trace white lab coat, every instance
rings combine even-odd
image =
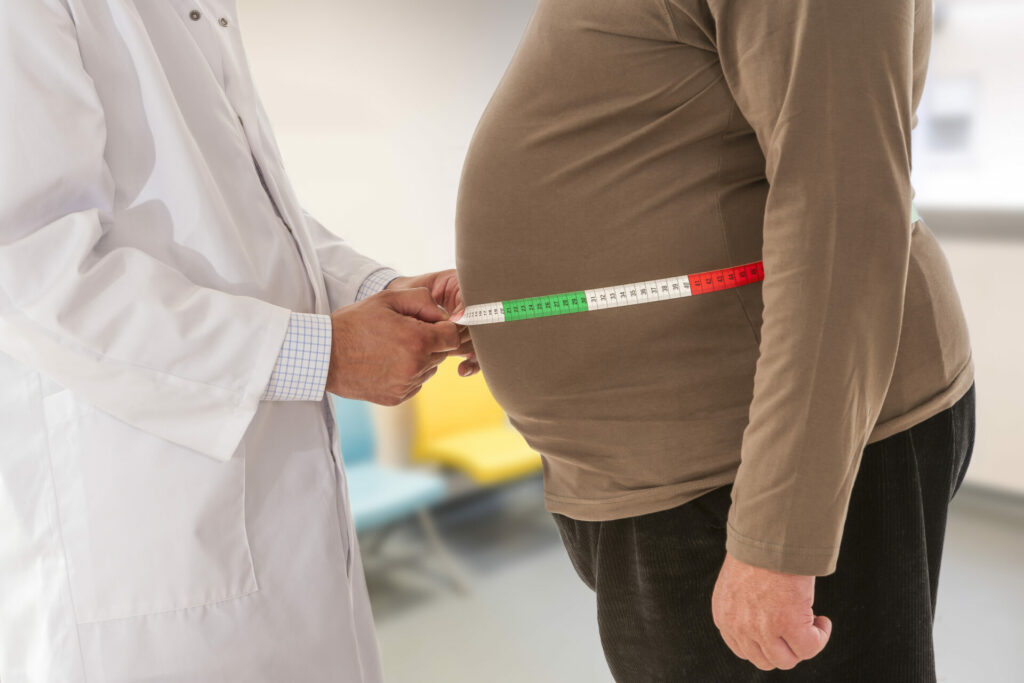
[[[379,659],[328,402],[260,402],[292,311],[324,313],[353,301],[360,282],[381,264],[359,255],[300,211],[247,69],[233,1],[227,0],[3,0],[0,9],[0,679],[1,683],[213,682],[357,682],[381,680]],[[265,193],[253,160],[265,176]]]

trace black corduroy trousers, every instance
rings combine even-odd
[[[975,389],[973,385],[953,406],[904,431],[866,447],[853,489],[835,573],[817,578],[814,611],[833,620],[833,633],[823,652],[789,671],[762,671],[731,653],[712,621],[711,595],[725,555],[726,522],[732,486],[722,487],[676,508],[637,517],[601,522],[585,522],[554,515],[572,563],[585,583],[596,592],[598,624],[603,648],[614,678],[620,683],[758,683],[775,681],[809,683],[932,683],[936,680],[932,631],[948,506],[963,480],[973,449],[975,433]]]

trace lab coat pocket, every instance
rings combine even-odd
[[[245,524],[245,456],[241,448],[229,462],[220,462],[137,429],[83,403],[66,390],[43,399],[61,533],[78,622],[85,623],[165,612],[236,598],[258,590]]]

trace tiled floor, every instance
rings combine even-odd
[[[445,538],[469,577],[473,592],[460,597],[428,573],[411,570],[369,575],[388,682],[393,683],[604,683],[611,681],[602,658],[595,625],[593,598],[575,575],[566,558],[553,523],[543,510],[537,482],[528,482],[500,495],[452,508],[437,515]],[[1024,683],[1024,671],[1019,666],[1024,633],[1024,501],[995,497],[976,489],[963,489],[955,502],[948,530],[936,629],[940,681],[948,683]],[[392,551],[416,547],[417,535],[409,529],[390,540]]]

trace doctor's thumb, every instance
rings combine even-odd
[[[395,311],[403,315],[414,317],[425,322],[439,322],[449,320],[450,313],[436,302],[427,288],[423,287],[416,288],[390,291],[385,292],[388,305]]]

